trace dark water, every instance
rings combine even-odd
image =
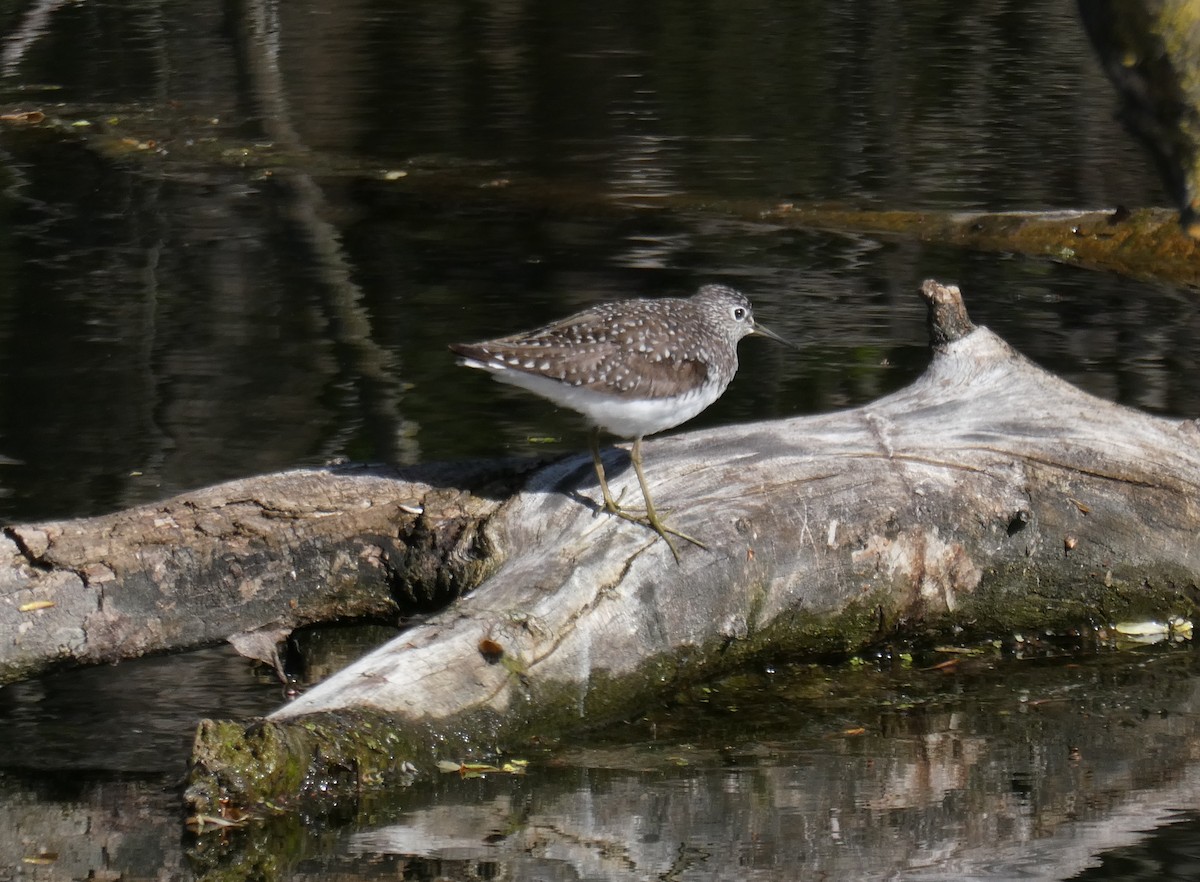
[[[534,449],[529,437],[558,439],[552,449],[579,450],[584,436],[574,416],[455,368],[445,344],[519,329],[605,298],[689,292],[704,281],[730,281],[748,290],[765,322],[810,344],[798,355],[748,340],[738,384],[695,425],[832,409],[867,401],[910,380],[925,364],[923,311],[913,292],[926,276],[962,284],[973,315],[1042,362],[1097,393],[1168,413],[1191,413],[1198,398],[1190,348],[1198,321],[1180,293],[1051,264],[852,236],[820,235],[655,209],[656,200],[680,192],[745,199],[838,201],[879,207],[1029,209],[1161,204],[1164,199],[1143,155],[1112,119],[1114,95],[1097,70],[1069,3],[974,8],[947,3],[888,5],[785,3],[724,7],[551,4],[283,4],[264,49],[239,25],[256,7],[85,3],[59,7],[0,77],[0,93],[13,107],[72,113],[96,129],[148,138],[170,158],[209,138],[311,150],[302,172],[267,176],[224,165],[143,167],[135,159],[114,165],[67,144],[7,136],[0,213],[0,453],[20,462],[0,470],[0,515],[22,519],[97,513],[231,477],[338,457],[409,462]],[[614,206],[607,212],[416,189],[381,173],[411,167],[461,165],[483,180],[525,175],[587,189]],[[10,56],[35,8],[9,11]],[[356,163],[361,175],[323,173],[336,160]],[[279,45],[274,68],[258,57]]]
[[[869,401],[912,380],[926,364],[924,314],[914,290],[928,276],[962,285],[971,314],[1036,360],[1094,393],[1155,412],[1193,416],[1200,401],[1194,347],[1200,323],[1191,293],[1046,262],[852,235],[814,234],[664,207],[677,194],[745,200],[833,202],[884,208],[1045,209],[1165,204],[1147,159],[1113,119],[1114,95],[1095,64],[1070,2],[959,4],[454,2],[89,2],[0,4],[0,111],[37,109],[83,123],[77,133],[128,135],[126,156],[101,155],[68,139],[0,127],[0,456],[0,518],[9,521],[99,513],[229,478],[340,458],[407,462],[583,448],[583,426],[571,415],[454,366],[445,344],[514,331],[606,298],[684,293],[707,281],[731,282],[748,291],[764,324],[807,343],[799,353],[747,340],[738,381],[694,426],[836,409]],[[1193,804],[1192,730],[1164,733],[1159,766],[1135,776],[1145,741],[1124,740],[1080,805],[1041,801],[1050,770],[1071,776],[1070,745],[1054,726],[1089,726],[1077,717],[1009,731],[1014,705],[982,700],[965,681],[955,711],[822,717],[810,740],[644,770],[648,754],[688,750],[672,740],[601,763],[596,752],[516,781],[442,782],[380,809],[380,829],[408,817],[411,830],[442,829],[447,842],[404,850],[370,826],[305,839],[295,876],[331,870],[373,878],[517,872],[529,878],[635,878],[670,874],[672,854],[684,878],[704,878],[736,839],[749,878],[973,878],[1054,878],[1141,878],[1129,864],[1195,851]],[[29,878],[75,878],[105,859],[86,818],[116,818],[103,835],[148,835],[130,866],[146,874],[157,847],[165,877],[205,872],[182,857],[172,786],[196,718],[258,714],[281,701],[276,685],[222,655],[69,674],[0,691],[0,805],[22,836],[5,854],[62,853],[58,861],[22,864]],[[528,836],[552,828],[569,841],[625,842],[625,862],[523,864],[501,845],[480,846],[494,822]],[[589,194],[588,201],[513,198],[503,181],[519,177]],[[760,715],[773,746],[795,721],[771,683],[754,685],[779,703]],[[496,183],[472,190],[413,186],[421,168]],[[627,813],[636,792],[646,797],[637,827],[600,823],[589,812]],[[268,173],[237,160],[270,149],[301,157]],[[1169,708],[1186,708],[1191,669],[1173,675]],[[1037,690],[1070,681],[1066,666],[1046,673]],[[980,731],[964,743],[954,714]],[[1044,858],[1072,844],[1074,862]],[[68,786],[43,774],[69,768]]]

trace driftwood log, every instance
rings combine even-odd
[[[535,462],[441,465],[408,471],[353,466],[285,472],[230,482],[158,503],[95,518],[9,526],[0,533],[0,685],[67,664],[102,663],[230,641],[244,654],[272,664],[275,645],[293,628],[315,622],[361,618],[396,620],[401,615],[442,606],[480,578],[489,563],[477,528],[518,485],[521,474]]]
[[[384,784],[431,772],[437,759],[469,760],[631,714],[689,684],[764,658],[847,652],[893,637],[1081,627],[1134,616],[1192,616],[1200,583],[1200,443],[1194,422],[1156,418],[1089,396],[1032,365],[989,331],[971,326],[957,289],[926,282],[934,356],[928,371],[907,389],[865,407],[835,414],[686,434],[646,444],[649,475],[674,524],[710,546],[682,548],[679,565],[655,534],[636,524],[597,514],[585,455],[564,459],[529,472],[519,492],[483,514],[470,545],[485,581],[455,604],[254,724],[203,722],[197,732],[188,797],[196,812]],[[625,451],[613,450],[605,462],[618,487],[633,480]]]

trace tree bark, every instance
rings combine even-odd
[[[324,793],[399,780],[430,771],[439,757],[468,758],[627,715],[683,686],[764,658],[852,652],[876,641],[918,635],[987,634],[1098,625],[1132,616],[1191,616],[1200,582],[1199,432],[1194,422],[1156,418],[1089,396],[1029,363],[989,331],[971,326],[957,289],[926,282],[935,358],[927,372],[911,386],[871,405],[840,413],[680,435],[644,445],[648,476],[673,526],[706,542],[707,549],[683,543],[678,565],[664,542],[643,526],[599,513],[586,456],[570,457],[531,472],[520,492],[486,514],[473,548],[488,550],[488,580],[444,613],[407,632],[251,727],[205,722],[197,734],[188,798],[199,813],[211,812],[221,799],[241,804],[291,798],[317,782]],[[610,479],[637,498],[624,450],[606,455]]]
[[[295,471],[238,480],[150,505],[95,518],[10,526],[0,535],[0,683],[12,682],[67,663],[98,663],[231,641],[240,649],[269,661],[269,647],[291,629],[307,623],[354,618],[396,618],[400,613],[439,607],[479,580],[489,561],[477,526],[515,486],[528,462],[426,467],[407,471],[353,467]],[[253,635],[266,632],[266,652],[252,652]]]

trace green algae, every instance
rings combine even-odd
[[[684,215],[711,215],[803,229],[866,234],[952,246],[968,250],[1024,255],[1145,280],[1161,280],[1200,288],[1200,243],[1179,229],[1178,214],[1164,209],[983,212],[908,210],[901,208],[869,209],[837,204],[715,199],[699,191],[663,196],[658,207]],[[101,114],[103,125],[75,127],[69,107],[35,124],[0,126],[0,135],[32,145],[48,135],[74,142],[107,161],[152,175],[185,168],[195,174],[239,173],[258,178],[302,174],[325,178],[356,178],[432,198],[486,200],[578,215],[608,216],[619,209],[603,192],[587,182],[547,180],[446,158],[409,160],[402,169],[381,169],[381,162],[244,140],[202,118],[175,118],[124,108]],[[177,132],[166,150],[161,132]]]
[[[940,640],[980,644],[1023,632],[1041,634],[1103,628],[1117,621],[1196,614],[1196,583],[1184,570],[1114,567],[1077,580],[1049,577],[1050,569],[1013,564],[990,570],[974,590],[958,592],[956,610],[925,610],[919,601],[898,602],[894,586],[884,585],[833,612],[792,609],[739,639],[718,638],[647,658],[633,672],[617,674],[595,668],[584,682],[538,679],[536,668],[522,671],[511,704],[504,713],[476,708],[442,720],[401,719],[366,708],[250,724],[206,721],[198,728],[186,798],[197,813],[217,813],[230,803],[262,813],[403,785],[436,773],[437,761],[469,762],[563,743],[584,733],[677,701],[698,688],[723,679],[726,691],[739,673],[779,662],[844,660],[875,646],[931,645]]]
[[[500,726],[494,713],[477,711],[465,713],[452,720],[415,724],[410,720],[400,721],[385,712],[362,708],[334,713],[320,713],[287,720],[258,720],[247,726],[236,722],[204,720],[197,728],[184,797],[196,815],[225,816],[229,814],[263,816],[282,811],[319,810],[322,803],[357,795],[367,790],[407,785],[419,776],[433,775],[438,761],[495,756],[501,749]]]

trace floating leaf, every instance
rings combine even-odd
[[[205,828],[220,829],[234,828],[245,825],[248,820],[247,816],[234,819],[223,818],[218,816],[203,814],[197,814],[186,819],[185,824],[188,829],[198,834],[205,832]]]
[[[500,772],[499,767],[493,765],[481,763],[462,763],[462,771],[471,773]]]
[[[508,762],[502,767],[484,763],[470,763],[439,760],[436,765],[439,771],[446,773],[458,773],[464,777],[480,777],[486,774],[493,773],[524,774],[528,761],[522,760],[513,760]]]
[[[1169,629],[1169,625],[1151,620],[1149,621],[1119,623],[1113,626],[1116,632],[1127,636],[1143,636],[1166,635]]]
[[[960,665],[961,659],[956,657],[938,663],[932,666],[921,669],[924,671],[945,671],[955,669]]]
[[[27,111],[14,113],[0,114],[0,121],[21,123],[28,124],[36,124],[44,121],[45,117],[41,111]]]

